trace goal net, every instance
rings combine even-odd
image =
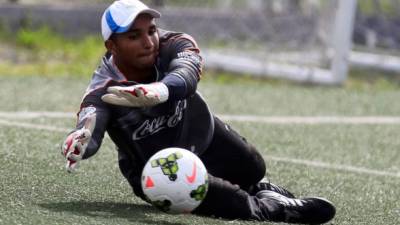
[[[351,38],[357,0],[193,0],[142,0],[147,4],[160,10],[164,16],[158,22],[161,28],[184,32],[193,36],[198,42],[203,52],[206,69],[218,69],[245,74],[283,78],[304,82],[332,84],[340,84],[345,80],[348,68],[347,64],[351,47]],[[17,0],[18,4],[60,4],[68,4],[75,6],[82,4],[93,7],[96,11],[97,15],[101,15],[103,8],[115,0]],[[89,16],[95,14],[88,14],[90,19],[85,21],[92,26],[98,17]],[[42,19],[48,25],[63,27],[49,19]],[[84,24],[85,16],[76,16],[80,23]],[[69,17],[65,27],[68,28],[68,24],[75,24]],[[28,14],[41,12],[33,10]],[[62,23],[62,18],[54,21]],[[59,7],[58,12],[65,13]],[[49,12],[50,17],[55,12]]]
[[[256,0],[182,0],[156,1],[152,0],[146,3],[158,5],[163,14],[163,19],[159,21],[160,26],[167,29],[182,31],[192,35],[199,43],[202,49],[206,63],[206,68],[219,69],[262,76],[282,77],[300,81],[323,83],[340,83],[343,75],[336,76],[331,73],[335,55],[338,53],[335,47],[337,29],[334,25],[338,23],[338,13],[340,13],[340,2],[356,2],[352,0]],[[346,51],[346,38],[351,39],[350,35],[346,33],[346,28],[341,29],[342,39],[340,45],[344,45],[340,51]],[[343,22],[352,24],[352,15],[341,15],[351,20]]]

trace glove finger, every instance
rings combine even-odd
[[[69,160],[76,161],[80,161],[82,159],[82,155],[80,151],[79,152],[75,151],[74,152],[70,151],[72,152],[68,152],[66,157],[69,162]]]
[[[129,99],[130,99],[134,98],[132,99],[138,98],[140,94],[142,93],[138,92],[138,89],[134,87],[121,87],[123,88],[119,89],[119,92],[117,96],[122,97]]]
[[[128,87],[112,86],[113,87],[108,87],[107,90],[110,94],[113,94],[120,97],[125,97],[129,95],[130,96],[136,96],[135,87],[133,86]]]
[[[135,105],[128,101],[126,98],[117,96],[113,94],[106,94],[101,97],[101,98],[104,102],[115,105],[124,106],[135,106]]]
[[[68,152],[66,157],[67,159],[80,160],[83,154],[84,149],[83,148],[83,144],[79,141],[78,141],[73,149],[72,149]]]
[[[158,99],[158,95],[156,93],[152,92],[147,92],[145,96],[146,98],[151,99]]]
[[[65,157],[68,152],[69,149],[72,143],[72,140],[68,139],[66,140],[65,140],[61,147],[61,154]]]
[[[135,90],[136,96],[141,98],[141,97],[145,96],[148,92],[144,87],[139,86],[135,88]]]
[[[66,157],[69,152],[73,151],[76,146],[76,145],[78,142],[78,140],[76,138],[76,133],[69,135],[63,144],[62,148],[62,152],[60,153]]]
[[[83,127],[80,131],[80,135],[77,137],[75,138],[77,139],[79,143],[83,144],[88,142],[91,138],[91,131],[85,127]]]
[[[71,173],[75,171],[78,167],[78,161],[68,160],[66,164],[66,168],[67,172]]]
[[[120,96],[122,90],[123,92],[124,88],[125,87],[114,86],[109,87],[107,88],[107,92],[111,93],[112,94],[116,94],[114,95]]]
[[[76,161],[80,161],[82,159],[82,155],[81,153],[77,154],[73,153],[69,153],[67,159],[68,160]]]

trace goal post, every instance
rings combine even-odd
[[[350,53],[352,48],[352,35],[354,27],[354,23],[357,5],[357,0],[340,0],[339,2],[338,9],[335,20],[334,37],[332,45],[333,47],[333,54],[331,66],[331,71],[333,78],[333,83],[341,84],[346,80],[348,72],[349,62]]]

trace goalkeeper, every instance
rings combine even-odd
[[[93,156],[99,149],[106,131],[117,147],[120,170],[132,187],[135,194],[145,200],[141,187],[141,172],[148,159],[159,150],[169,147],[179,147],[191,150],[201,158],[209,173],[209,190],[203,202],[192,213],[199,215],[214,216],[229,219],[235,219],[315,224],[324,223],[332,219],[335,214],[335,207],[328,201],[321,198],[309,198],[297,199],[288,191],[276,185],[263,180],[266,170],[264,159],[256,149],[241,136],[211,113],[204,100],[196,90],[202,71],[202,60],[199,49],[193,38],[186,34],[159,29],[155,23],[155,18],[160,18],[160,13],[148,7],[138,0],[119,0],[111,4],[105,11],[102,18],[102,33],[107,51],[99,67],[94,73],[81,104],[76,128],[67,137],[62,147],[62,152],[67,162],[66,168],[70,173],[76,168],[80,160]]]

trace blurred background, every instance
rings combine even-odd
[[[161,28],[185,32],[195,37],[203,51],[206,69],[224,71],[235,74],[243,74],[258,77],[268,77],[320,84],[343,84],[348,76],[348,70],[367,71],[375,71],[389,76],[400,72],[400,61],[398,57],[400,50],[400,0],[318,0],[184,0],[144,0],[145,3],[161,11],[164,16],[157,22]],[[113,1],[105,0],[0,0],[0,27],[1,37],[7,41],[0,43],[0,65],[3,69],[0,74],[5,72],[12,73],[12,63],[27,67],[33,61],[38,61],[45,66],[40,73],[55,67],[65,67],[65,61],[74,65],[56,73],[88,74],[96,64],[103,51],[100,36],[100,19],[103,11]],[[27,68],[25,73],[34,73]],[[90,65],[90,69],[84,69]]]
[[[157,22],[161,28],[185,32],[193,36],[199,43],[205,63],[203,77],[198,87],[212,111],[257,147],[266,159],[268,178],[301,196],[323,196],[335,203],[338,214],[331,224],[352,225],[359,224],[400,225],[400,138],[400,103],[400,60],[400,0],[144,0],[150,6],[158,9],[164,16]],[[92,159],[82,162],[79,174],[72,176],[66,175],[64,158],[60,156],[60,144],[75,125],[77,112],[91,76],[105,51],[100,31],[100,17],[112,0],[0,0],[0,224],[132,224],[137,225],[172,224],[223,224],[246,225],[254,223],[240,220],[230,221],[186,215],[180,216],[160,214],[138,198],[133,197],[131,189],[119,172],[115,148],[110,139],[106,138],[99,153]]]

